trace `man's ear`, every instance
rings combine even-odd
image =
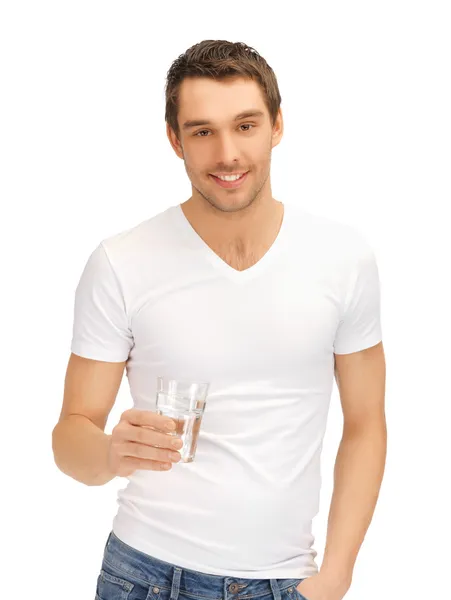
[[[176,134],[170,125],[166,121],[166,130],[167,136],[172,147],[176,154],[179,158],[183,159],[183,149],[181,143]]]
[[[276,120],[273,127],[272,134],[272,149],[279,144],[283,136],[284,125],[283,122],[282,108],[280,106]]]

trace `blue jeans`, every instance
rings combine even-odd
[[[101,570],[98,577],[95,600],[249,600],[307,600],[295,588],[303,579],[246,579],[213,575],[182,568],[152,557],[132,548],[120,540],[111,532],[106,543]]]

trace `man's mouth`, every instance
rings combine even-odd
[[[230,189],[236,188],[243,184],[247,178],[248,172],[246,172],[241,175],[230,175],[218,176],[211,174],[210,175],[213,179],[219,186],[223,188]]]

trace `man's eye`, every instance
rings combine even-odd
[[[199,134],[201,134],[209,131],[207,130],[202,130],[193,135],[195,136],[193,137],[207,137]],[[252,128],[255,126],[251,124],[242,124],[238,127],[248,127]],[[250,129],[246,129],[245,132],[250,131]]]

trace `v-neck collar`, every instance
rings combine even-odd
[[[287,205],[283,202],[284,211],[281,225],[277,236],[273,243],[264,255],[260,259],[257,263],[241,271],[236,269],[230,265],[217,254],[203,239],[192,226],[190,222],[185,215],[180,204],[172,207],[175,214],[176,219],[184,230],[196,249],[209,261],[212,266],[224,275],[235,281],[246,281],[260,273],[271,264],[280,253],[284,245],[285,240],[288,227],[287,210]]]

